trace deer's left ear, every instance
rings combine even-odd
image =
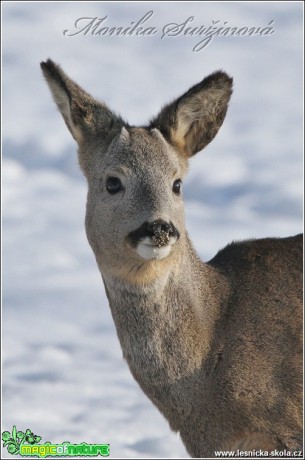
[[[174,102],[164,107],[156,118],[151,121],[150,128],[158,128],[169,142],[173,144],[182,154],[189,157],[201,150],[210,143],[217,133],[223,122],[226,114],[232,90],[233,79],[229,77],[226,73],[219,71],[208,76],[201,82],[193,87]]]

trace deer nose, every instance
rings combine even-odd
[[[174,244],[178,240],[180,236],[179,232],[173,224],[172,222],[166,222],[161,219],[159,219],[152,222],[145,222],[137,229],[133,231],[128,234],[127,239],[129,243],[133,247],[137,247],[138,244],[147,239],[151,240],[145,244],[151,244],[159,247],[164,246],[168,244]]]
[[[147,230],[150,237],[159,237],[163,234],[169,237],[174,236],[175,233],[173,225],[164,221],[160,219],[159,219],[148,224]]]

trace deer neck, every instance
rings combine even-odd
[[[136,284],[121,278],[103,273],[103,278],[109,302],[124,356],[137,380],[149,379],[148,381],[172,383],[200,369],[209,352],[212,340],[214,325],[219,313],[217,289],[213,289],[209,280],[211,275],[209,267],[201,262],[187,237],[185,246],[176,257],[174,263],[169,263],[160,276],[145,284]]]

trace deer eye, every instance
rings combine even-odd
[[[116,177],[109,177],[106,182],[106,186],[107,190],[110,194],[115,194],[119,192],[123,189],[123,187],[120,179]]]
[[[173,186],[173,192],[176,194],[180,194],[181,191],[182,183],[181,179],[178,179],[174,181]]]

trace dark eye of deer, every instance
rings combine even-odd
[[[119,178],[115,177],[109,177],[107,180],[106,185],[107,191],[111,194],[115,194],[122,190],[122,184]]]
[[[178,179],[174,181],[173,186],[173,192],[176,194],[180,194],[181,191],[182,183],[181,179]]]

